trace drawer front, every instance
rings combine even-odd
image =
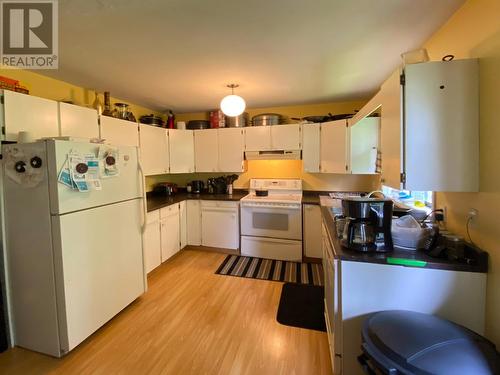
[[[165,218],[174,214],[178,213],[179,209],[179,203],[176,203],[160,209],[160,218]]]
[[[206,200],[202,200],[201,203],[201,207],[204,208],[218,207],[221,208],[238,208],[239,203],[236,201],[224,201]]]

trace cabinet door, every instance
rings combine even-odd
[[[60,136],[66,136],[79,137],[89,139],[99,138],[98,112],[94,109],[88,108],[70,104],[59,102]]]
[[[138,124],[134,122],[119,119],[107,116],[101,116],[100,119],[101,138],[105,139],[105,142],[113,145],[118,145],[138,147],[139,145],[139,141]]]
[[[479,187],[479,64],[477,59],[466,59],[447,62],[431,62],[406,66],[404,91],[405,119],[404,130],[405,134],[404,165],[406,176],[405,190],[420,190],[468,192],[478,191]]]
[[[194,154],[194,138],[192,130],[169,129],[169,140],[170,162],[170,173],[193,173],[195,169]]]
[[[321,144],[320,148],[321,162],[321,173],[347,173],[348,169],[347,154],[348,149],[347,145],[348,137],[347,124],[346,120],[338,120],[321,124]]]
[[[139,127],[140,149],[141,159],[142,165],[145,175],[165,174],[169,172],[169,147],[168,143],[167,130],[162,128],[156,127],[150,125],[140,124]]]
[[[302,144],[303,148],[302,150],[303,168],[305,172],[314,173],[320,172],[320,124],[306,124],[302,126],[302,131],[303,139]]]
[[[201,205],[202,219],[201,227],[202,229],[202,235],[201,237],[203,246],[227,249],[239,249],[239,221],[237,203],[234,202],[202,201]]]
[[[179,208],[178,204],[174,204],[167,207],[160,209],[161,237],[161,262],[165,261],[177,253],[180,249],[180,229]]]
[[[217,129],[194,130],[194,144],[195,166],[195,172],[218,172],[218,151],[219,147],[218,142],[218,134]]]
[[[350,137],[350,169],[352,174],[374,174],[376,169],[377,153],[379,142],[379,134],[380,118],[376,117],[368,117],[358,122],[349,128]]]
[[[59,135],[58,116],[58,111],[57,102],[50,100],[6,90],[3,91],[4,99],[5,139],[9,141],[17,141],[19,131],[25,131],[31,133],[34,140],[44,137],[55,137]]]
[[[148,273],[157,267],[161,264],[161,248],[160,227],[159,210],[148,213],[147,218],[147,223],[145,231],[143,236],[144,248],[144,253],[146,268],[146,272]]]
[[[249,127],[245,128],[245,151],[252,151],[271,150],[271,133],[270,126],[256,126],[254,127]]]
[[[188,200],[186,204],[187,206],[187,241],[188,245],[197,246],[201,246],[201,220],[200,201],[196,200]]]
[[[289,125],[271,126],[271,132],[272,150],[301,150],[301,124],[291,124]]]
[[[321,213],[319,205],[303,205],[304,231],[304,250],[305,256],[315,258],[322,258],[321,223]]]
[[[187,206],[186,201],[183,201],[179,203],[179,216],[180,238],[180,249],[186,248],[187,244]]]
[[[218,134],[219,172],[244,172],[244,133],[243,129],[237,128],[222,128],[218,130]]]

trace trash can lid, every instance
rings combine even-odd
[[[493,343],[470,330],[444,319],[431,315],[411,311],[395,310],[376,313],[365,321],[362,332],[363,340],[363,349],[380,364],[394,364],[395,369],[410,371],[408,373],[455,374],[500,374],[500,357]]]

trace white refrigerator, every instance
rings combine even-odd
[[[34,143],[6,145],[2,147],[5,217],[6,251],[10,319],[14,345],[58,357],[62,356],[74,348],[143,293],[147,288],[142,245],[142,228],[144,217],[143,182],[138,162],[138,150],[134,147],[114,147],[83,142],[45,140]],[[68,162],[68,155],[99,155],[99,166],[111,168],[104,171],[112,172],[100,179],[100,190],[79,191],[60,182],[60,172],[66,167],[73,168]],[[109,152],[102,157],[107,147]]]

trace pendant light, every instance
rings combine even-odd
[[[243,113],[246,107],[246,104],[243,98],[237,95],[234,95],[234,89],[240,86],[236,84],[228,84],[227,87],[231,89],[231,95],[226,96],[221,100],[220,104],[220,108],[224,114],[231,117],[238,116]]]

